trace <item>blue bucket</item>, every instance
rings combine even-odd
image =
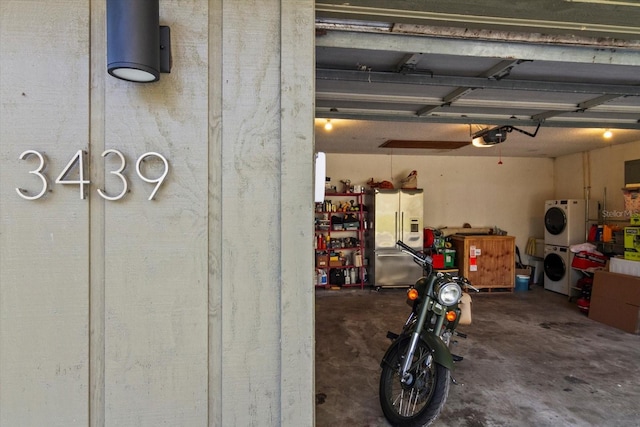
[[[529,288],[529,284],[530,276],[526,275],[517,275],[516,278],[516,283],[515,290],[518,291],[527,291]]]

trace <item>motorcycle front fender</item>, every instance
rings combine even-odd
[[[435,336],[425,331],[420,338],[433,352],[434,361],[439,364],[450,370],[453,370],[453,358],[448,348],[442,340]],[[397,338],[388,348],[381,362],[381,366],[388,365],[388,357],[391,352],[401,344],[406,342],[407,344],[411,337],[409,334],[404,334]]]

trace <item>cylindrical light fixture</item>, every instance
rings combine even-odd
[[[159,23],[159,0],[107,0],[107,66],[109,74],[120,79],[135,82],[153,82],[160,79],[160,46]]]

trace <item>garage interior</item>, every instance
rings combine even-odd
[[[328,190],[340,193],[347,183],[370,192],[367,182],[389,181],[398,189],[409,172],[417,170],[418,188],[424,189],[424,228],[486,227],[513,235],[524,264],[534,267],[526,291],[515,290],[516,277],[505,291],[474,294],[474,323],[463,331],[469,335],[455,347],[464,358],[452,374],[459,384],[451,387],[446,406],[435,425],[452,426],[535,425],[640,425],[639,398],[638,287],[624,304],[636,313],[635,330],[627,331],[594,319],[576,304],[581,292],[558,293],[545,287],[544,254],[526,250],[530,239],[544,240],[545,200],[587,199],[598,202],[598,212],[588,224],[628,226],[635,192],[624,169],[640,157],[640,35],[638,3],[589,0],[507,4],[495,1],[469,2],[441,5],[419,5],[415,2],[316,2],[316,151],[327,153]],[[316,425],[387,426],[378,401],[379,362],[389,342],[385,333],[400,329],[409,312],[404,289],[376,289],[375,283],[364,282],[362,286],[316,289]],[[608,256],[623,255],[624,247],[599,246]],[[603,216],[603,212],[615,213],[615,218]]]

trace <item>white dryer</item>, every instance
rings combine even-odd
[[[570,251],[568,247],[552,245],[545,245],[545,255],[543,264],[544,268],[544,288],[567,296],[571,295],[571,288],[576,286],[578,280],[582,276],[580,272],[571,268],[574,254]]]
[[[581,199],[565,199],[563,200],[547,200],[545,203],[545,213],[544,217],[545,235],[544,241],[545,245],[569,246],[575,244],[586,242],[587,225],[588,220],[592,220],[597,221],[598,215],[598,205],[597,201],[588,201]]]

